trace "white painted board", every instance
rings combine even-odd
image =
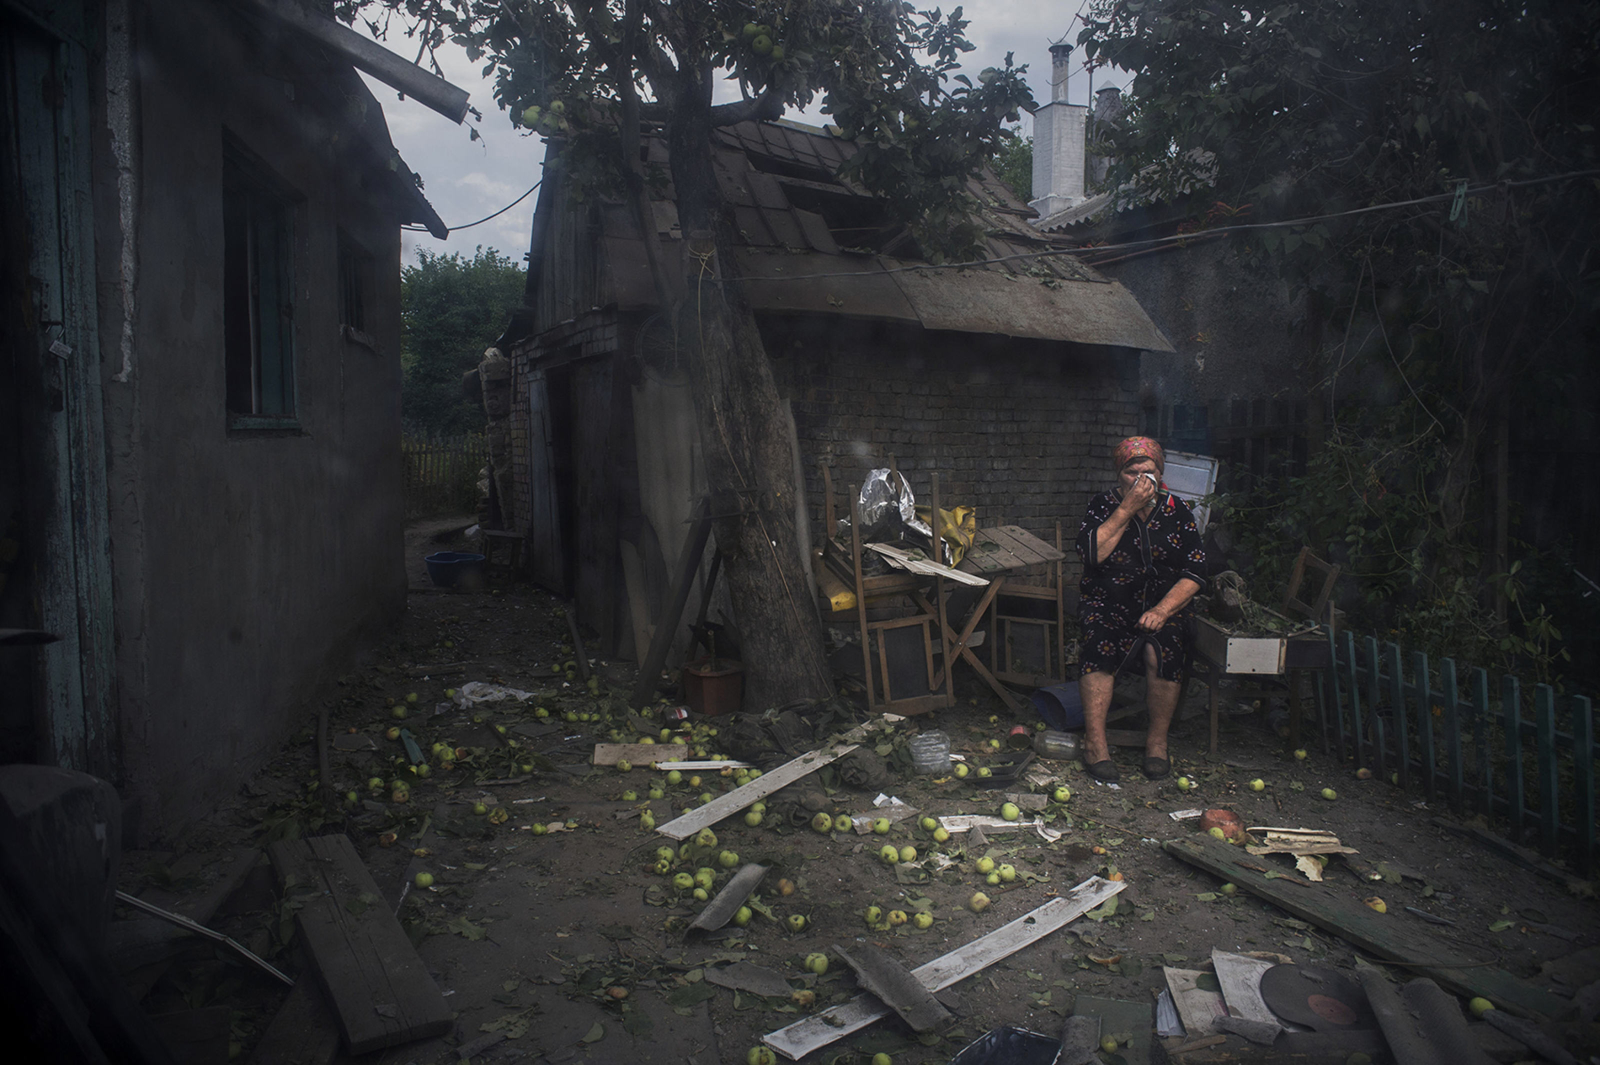
[[[1214,492],[1217,478],[1218,460],[1212,457],[1174,451],[1166,451],[1166,462],[1162,478],[1172,492],[1189,505],[1195,516],[1197,525],[1201,533],[1205,532],[1209,517],[1209,507],[1198,502],[1201,498]]]
[[[911,971],[931,992],[937,992],[1058,930],[1122,891],[1127,882],[1111,882],[1095,876],[1021,917]],[[796,1060],[892,1014],[891,1010],[874,996],[863,994],[840,1006],[836,1006],[761,1037],[764,1043],[790,1060]]]

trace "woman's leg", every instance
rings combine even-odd
[[[1167,734],[1178,703],[1182,688],[1182,682],[1161,679],[1158,674],[1159,660],[1154,643],[1148,642],[1143,646],[1147,673],[1147,708],[1149,720],[1146,742],[1146,754],[1151,757],[1168,758]],[[1102,716],[1102,737],[1104,732]],[[1087,719],[1087,700],[1085,701]]]
[[[1109,745],[1106,738],[1106,722],[1112,699],[1114,680],[1112,674],[1104,672],[1091,672],[1080,677],[1080,693],[1085,719],[1085,745],[1083,759],[1085,766],[1110,759]]]

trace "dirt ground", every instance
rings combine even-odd
[[[504,1035],[472,1058],[482,1062],[739,1063],[764,1034],[858,993],[852,972],[836,958],[822,977],[804,970],[806,955],[870,941],[911,968],[1017,918],[1090,876],[1120,874],[1127,884],[1114,913],[1080,920],[941,994],[957,1021],[936,1038],[920,1040],[896,1019],[879,1022],[805,1060],[864,1063],[883,1051],[897,1064],[944,1062],[982,1033],[1005,1024],[1055,1034],[1078,993],[1149,1003],[1162,986],[1162,965],[1201,967],[1213,950],[1268,951],[1348,969],[1356,956],[1346,943],[1168,856],[1159,844],[1198,830],[1170,813],[1194,807],[1231,807],[1248,824],[1328,829],[1390,879],[1375,884],[1333,861],[1326,883],[1349,898],[1383,897],[1390,919],[1548,987],[1596,977],[1596,904],[1431,824],[1442,811],[1378,779],[1361,780],[1315,745],[1297,761],[1255,713],[1224,716],[1220,760],[1207,759],[1203,699],[1186,702],[1172,744],[1177,779],[1149,782],[1137,772],[1137,751],[1121,750],[1122,786],[1095,785],[1076,763],[1036,761],[1035,792],[1069,786],[1071,799],[1045,807],[1055,843],[1028,831],[992,834],[977,848],[958,834],[941,844],[912,817],[882,835],[813,831],[810,813],[774,799],[757,827],[736,816],[716,825],[717,847],[657,872],[657,849],[672,842],[640,823],[645,808],[662,824],[736,783],[711,772],[695,787],[640,766],[627,772],[590,765],[593,744],[638,735],[623,706],[633,668],[596,660],[594,690],[570,677],[575,652],[556,602],[530,584],[498,582],[477,593],[442,593],[429,586],[420,560],[466,521],[414,525],[407,537],[413,593],[395,631],[326,693],[337,746],[372,749],[332,752],[335,809],[316,803],[316,760],[311,723],[261,774],[180,841],[124,860],[123,889],[201,890],[233,847],[287,835],[345,831],[391,898],[420,870],[433,874],[432,887],[407,890],[398,913],[458,1018],[453,1034],[360,1058],[392,1065],[456,1061],[459,1045]],[[880,790],[930,815],[998,813],[1000,797],[969,779],[916,777],[905,769],[904,739],[936,725],[975,768],[1010,755],[990,747],[1013,723],[999,702],[962,670],[959,706],[876,735],[890,775],[882,789],[854,791],[829,770],[806,779],[812,803],[833,814],[867,813]],[[231,1008],[233,1055],[246,1060],[283,999],[285,988],[207,944],[178,959],[145,1002],[151,1012],[221,1005]],[[710,864],[722,885],[730,874],[711,858],[725,850],[770,867],[750,924],[706,936],[684,934],[702,904],[674,886],[672,875]],[[303,963],[264,866],[213,922],[294,973]],[[765,966],[815,1003],[713,985],[706,973],[730,960]],[[426,753],[438,742],[465,754],[451,769],[434,754],[427,779],[410,773],[400,743],[386,738],[397,704]],[[446,694],[473,680],[531,691],[530,701],[459,711]],[[866,924],[866,907],[931,914],[932,926]],[[696,722],[695,745],[719,754],[729,719]],[[1016,880],[990,887],[973,866],[985,854],[1017,870]],[[883,842],[916,847],[917,861],[892,867],[878,857]],[[1456,922],[1424,926],[1407,905]],[[969,901],[981,889],[993,903],[979,914]],[[393,801],[395,780],[410,785],[406,802]]]

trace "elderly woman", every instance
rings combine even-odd
[[[1197,524],[1188,506],[1161,483],[1166,458],[1159,443],[1147,437],[1131,437],[1119,443],[1113,455],[1119,486],[1092,498],[1075,543],[1082,560],[1080,690],[1086,726],[1083,762],[1094,779],[1110,783],[1119,780],[1106,737],[1106,723],[1116,674],[1141,657],[1148,681],[1147,704],[1149,722],[1142,772],[1153,780],[1170,774],[1167,733],[1182,690],[1187,662],[1183,610],[1204,583],[1206,556]]]

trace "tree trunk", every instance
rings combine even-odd
[[[702,455],[716,521],[715,529],[739,630],[745,674],[745,707],[758,711],[804,698],[821,699],[833,695],[814,594],[801,558],[795,518],[797,492],[787,416],[753,315],[739,286],[719,279],[734,272],[731,234],[713,170],[709,83],[686,85],[669,128],[671,167],[686,249],[684,303],[678,316],[685,350],[690,350]]]

